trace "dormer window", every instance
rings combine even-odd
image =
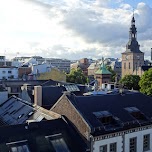
[[[99,121],[103,124],[109,124],[112,120],[112,115],[107,111],[98,111],[100,112],[96,112],[92,113],[98,118],[96,119],[101,120]]]
[[[10,152],[30,152],[29,147],[27,141],[28,140],[22,140],[24,141],[19,141],[8,143],[5,144],[7,145]]]
[[[147,119],[143,113],[141,113],[141,112],[138,108],[134,107],[128,107],[124,109],[126,110],[136,119],[140,121],[146,121]]]
[[[93,112],[93,113],[99,122],[103,125],[105,130],[114,130],[118,128],[122,127],[122,124],[119,118],[113,116],[110,112],[106,111],[101,111],[97,112]]]
[[[70,151],[61,133],[60,133],[58,134],[57,134],[46,136],[46,138],[49,142],[52,146],[53,145],[55,151],[58,152],[62,152],[60,151],[65,152],[70,152]]]

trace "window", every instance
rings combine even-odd
[[[131,69],[130,62],[129,63],[129,69]]]
[[[130,142],[129,149],[130,147],[130,152],[136,152],[137,147],[136,149],[137,138],[135,136],[134,138],[130,138]]]
[[[27,140],[23,140],[25,141],[19,141],[5,144],[8,146],[9,150],[9,152],[30,152],[29,147],[27,143]]]
[[[12,73],[12,71],[8,71],[8,73]]]
[[[7,72],[6,71],[2,71],[3,74]]]
[[[148,151],[150,148],[150,134],[146,135],[144,135],[143,138],[143,151]]]
[[[6,78],[7,77],[3,76],[2,79],[5,80]]]
[[[111,143],[110,146],[110,152],[116,152],[117,150],[117,144],[115,143]]]
[[[114,117],[110,112],[106,111],[100,111],[96,112],[93,112],[94,116],[96,117],[97,121],[101,123],[100,125],[103,127],[104,127],[105,130],[115,130],[122,127],[123,126],[119,118],[118,117]]]
[[[126,63],[124,63],[124,69],[126,69]]]
[[[107,152],[107,145],[104,145],[102,146],[99,147],[99,152]]]
[[[139,121],[141,122],[139,123],[145,122],[143,121],[147,121],[147,119],[143,113],[141,113],[141,112],[138,108],[134,107],[128,107],[124,109],[127,110],[133,117]]]
[[[59,134],[57,134],[49,136],[46,137],[53,146],[56,152],[62,152],[60,151],[65,152],[70,152],[70,151],[66,143],[63,138],[61,133]]]
[[[12,146],[11,148],[11,152],[30,152],[28,146],[26,145],[22,145],[20,146]]]
[[[93,113],[97,118],[97,119],[101,121],[101,123],[105,124],[109,124],[112,120],[112,115],[107,111],[101,111],[97,112],[93,112]]]

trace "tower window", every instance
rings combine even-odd
[[[124,69],[126,69],[126,63],[124,63]]]
[[[131,69],[130,62],[129,63],[129,69]]]

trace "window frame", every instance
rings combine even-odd
[[[150,134],[147,134],[143,135],[143,150],[144,152],[150,150]],[[146,138],[145,139],[145,137],[146,137]],[[146,141],[145,142],[145,140],[146,140]],[[147,147],[144,147],[145,146]]]
[[[132,152],[137,152],[137,137],[133,137],[129,139],[129,151]]]
[[[109,148],[109,152],[117,152],[117,142],[113,143],[111,143]]]
[[[56,147],[56,142],[60,142],[58,141],[62,142],[63,146],[62,144],[61,146],[66,149],[63,150],[67,150],[65,151],[70,152],[69,146],[67,144],[62,134],[63,133],[57,133],[59,134],[48,135],[50,136],[45,136],[45,137],[49,143],[53,146],[54,150],[58,152],[58,147]]]
[[[107,145],[101,145],[103,146],[99,146],[99,152],[107,152]],[[101,149],[102,147],[103,149]],[[104,148],[105,148],[106,149],[104,149]]]
[[[21,140],[23,141],[18,141],[7,143],[6,144],[9,150],[9,152],[15,152],[11,149],[16,148],[17,150],[17,152],[20,152],[19,148],[22,148],[20,149],[25,150],[24,147],[25,149],[25,145],[28,151],[26,152],[31,152],[28,144],[27,140]]]

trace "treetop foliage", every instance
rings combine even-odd
[[[138,82],[139,84],[140,78],[138,75],[127,75],[123,77],[120,81],[120,83],[129,89],[139,90],[140,88]]]
[[[139,84],[140,88],[140,92],[141,92],[147,95],[152,96],[152,68],[151,68],[147,71],[145,71],[140,80]]]
[[[76,69],[71,69],[70,73],[66,75],[66,81],[68,82],[80,84],[84,84],[87,83],[88,79],[87,78],[84,74],[82,70],[79,68],[78,69],[74,70]]]

